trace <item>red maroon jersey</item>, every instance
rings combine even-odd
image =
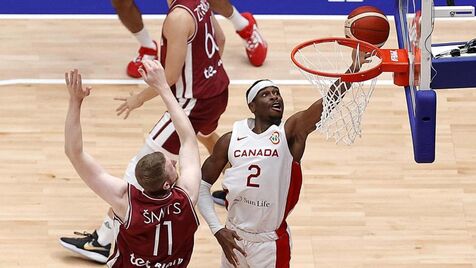
[[[184,98],[207,99],[219,95],[228,88],[229,83],[229,79],[224,69],[215,37],[215,31],[213,27],[211,18],[212,14],[209,3],[205,0],[176,0],[171,3],[169,14],[176,8],[180,8],[184,9],[192,15],[195,23],[195,31],[188,41],[186,58],[181,75],[175,85],[171,86],[176,98]],[[167,40],[162,33],[160,60],[165,69],[165,65],[167,46]]]
[[[160,199],[151,197],[129,184],[129,204],[128,213],[124,222],[115,217],[121,224],[117,235],[115,248],[107,263],[109,267],[117,268],[122,267],[128,268],[137,267],[166,268],[187,267],[192,254],[194,243],[194,234],[198,227],[199,222],[192,203],[185,191],[178,187],[174,187],[168,196]]]

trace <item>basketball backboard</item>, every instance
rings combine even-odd
[[[433,0],[395,0],[395,21],[399,47],[407,50],[409,63],[409,85],[405,87],[409,117],[412,135],[415,161],[419,163],[430,163],[434,161],[435,155],[436,109],[436,94],[434,89],[476,87],[476,78],[472,75],[468,75],[470,71],[476,69],[476,40],[438,44],[432,44],[432,35],[434,27],[434,20],[436,15],[443,17],[461,17],[474,16],[474,6],[448,7],[434,7]],[[457,49],[457,57],[449,52]]]
[[[433,0],[395,0],[395,20],[398,39],[399,47],[407,50],[409,59],[409,86],[405,87],[409,117],[412,134],[415,161],[419,163],[430,163],[434,161],[435,157],[436,104],[436,94],[431,88],[431,37],[433,26]]]

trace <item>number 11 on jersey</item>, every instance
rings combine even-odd
[[[167,226],[168,244],[168,255],[172,255],[172,225],[171,221],[164,221],[163,224]],[[155,239],[154,246],[153,256],[157,256],[159,247],[160,237],[161,224],[157,224],[159,225],[156,225]]]

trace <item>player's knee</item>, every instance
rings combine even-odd
[[[124,9],[130,7],[135,2],[132,0],[111,0],[111,3],[113,7],[117,10]]]

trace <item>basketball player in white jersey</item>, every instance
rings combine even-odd
[[[177,100],[186,113],[199,139],[210,152],[219,136],[214,132],[217,127],[220,116],[225,111],[228,99],[228,88],[229,80],[224,68],[220,55],[221,49],[216,42],[215,33],[220,31],[207,0],[169,0],[170,9],[164,22],[162,30],[161,51],[160,60],[165,69],[166,78]],[[169,113],[167,111],[155,125],[149,134],[144,145],[136,156],[130,161],[124,176],[125,180],[139,188],[134,173],[137,162],[142,156],[159,150],[173,160],[177,160],[180,147],[180,142]],[[91,234],[84,232],[84,237],[76,238],[62,237],[60,242],[64,247],[98,262],[105,263],[110,252],[110,245],[114,237],[112,230],[112,216],[110,212],[105,218],[102,225]],[[157,96],[156,90],[148,88],[138,94],[123,98],[116,98],[122,102],[118,109],[118,115],[124,113],[126,118],[132,110],[139,107],[145,102]],[[89,245],[96,241],[100,246],[93,247]]]
[[[239,13],[237,9],[227,0],[208,0],[214,12],[222,15],[232,23],[237,33],[244,41],[246,52],[250,63],[255,66],[261,66],[265,61],[267,53],[267,44],[259,30],[254,16],[250,12]],[[123,24],[134,36],[140,44],[140,48],[138,52],[138,56],[129,63],[126,70],[128,75],[135,78],[140,78],[139,69],[142,65],[142,59],[158,59],[158,49],[157,44],[150,36],[143,22],[141,13],[134,0],[112,0],[112,4],[120,20]],[[225,37],[222,33],[217,40],[220,44],[224,44]]]
[[[217,142],[211,155],[207,158],[202,167],[202,181],[198,206],[200,211],[223,250],[222,267],[236,267],[285,268],[290,266],[291,238],[286,218],[298,201],[302,180],[300,163],[304,152],[308,135],[315,130],[323,109],[322,99],[317,100],[307,109],[294,114],[287,121],[282,121],[284,104],[278,88],[271,80],[258,80],[247,90],[246,97],[248,107],[255,117],[235,122],[232,131],[223,135]],[[220,175],[222,170],[228,162],[232,165],[225,172],[222,186],[226,194],[227,219],[224,227],[220,222],[214,210],[210,189]],[[358,71],[363,62],[352,64],[349,70]],[[333,89],[344,92],[348,85],[339,87],[337,81]]]

